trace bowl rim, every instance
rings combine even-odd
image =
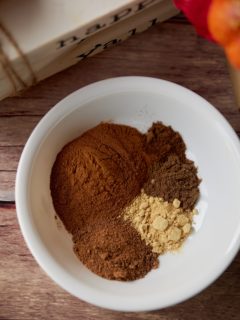
[[[110,295],[105,292],[100,295],[105,299],[100,299],[96,291],[86,290],[86,288],[79,293],[79,288],[70,286],[63,275],[64,270],[51,256],[46,250],[39,237],[34,231],[33,223],[30,210],[28,204],[28,183],[32,164],[35,155],[39,149],[42,141],[54,124],[60,121],[65,117],[76,109],[82,107],[87,102],[112,93],[111,88],[115,93],[119,93],[123,90],[137,88],[146,84],[155,86],[158,85],[168,89],[175,90],[178,94],[188,96],[196,101],[195,105],[201,104],[201,107],[207,109],[224,128],[230,139],[240,160],[240,143],[237,135],[231,126],[221,113],[203,98],[189,89],[172,82],[155,78],[134,76],[127,76],[103,80],[93,83],[81,88],[70,94],[60,101],[46,113],[34,129],[31,134],[23,150],[18,166],[15,187],[16,212],[21,231],[25,241],[31,253],[39,265],[48,275],[53,280],[61,287],[73,295],[89,303],[108,309],[119,311],[150,311],[168,307],[186,300],[194,296],[203,290],[216,280],[225,270],[230,264],[236,255],[240,247],[240,226],[238,229],[234,244],[223,262],[212,275],[200,283],[197,288],[195,287],[183,293],[181,297],[176,297],[173,299],[166,299],[162,302],[157,300],[147,303],[141,303],[134,301],[126,305],[118,300],[118,304]],[[71,102],[66,111],[65,104]],[[78,101],[78,104],[74,104],[73,101]],[[69,278],[69,283],[73,280]]]

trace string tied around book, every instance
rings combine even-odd
[[[0,62],[4,71],[12,86],[13,90],[13,95],[16,95],[18,91],[21,91],[26,89],[32,85],[36,84],[37,80],[36,76],[34,72],[28,59],[21,49],[17,42],[13,36],[7,28],[5,27],[1,21],[0,22],[0,30],[5,36],[15,49],[17,52],[21,60],[24,64],[28,70],[30,77],[30,83],[26,82],[16,70],[13,66],[8,56],[5,52],[2,45],[2,44],[0,39]]]

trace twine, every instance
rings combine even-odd
[[[18,88],[19,86],[21,91],[26,89],[37,82],[37,79],[34,72],[28,59],[21,49],[14,37],[12,35],[0,21],[0,31],[5,35],[8,40],[13,46],[17,52],[20,58],[27,68],[29,72],[31,79],[30,83],[28,84],[14,68],[10,60],[7,55],[4,51],[2,45],[1,41],[0,44],[0,62],[4,71],[12,86],[13,90],[13,95],[17,95]]]

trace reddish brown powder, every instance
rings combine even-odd
[[[111,279],[132,280],[144,276],[157,262],[156,257],[141,239],[137,232],[131,227],[125,228],[120,222],[116,223],[116,218],[120,215],[123,208],[132,201],[139,192],[147,176],[147,166],[143,155],[144,137],[136,129],[121,125],[106,124],[101,124],[85,133],[77,139],[66,145],[58,155],[53,167],[51,177],[51,192],[55,209],[68,231],[73,234],[75,245],[75,251],[81,260],[85,264],[92,270],[102,276]],[[108,247],[111,252],[106,260],[97,257],[100,252]],[[136,266],[129,271],[125,270],[125,277],[122,269],[135,262]],[[115,247],[116,253],[112,254]],[[88,255],[86,248],[90,250]]]
[[[83,233],[74,236],[74,251],[83,263],[93,272],[107,279],[128,280],[134,280],[142,277],[153,268],[157,268],[158,264],[157,255],[152,253],[152,248],[147,246],[133,227],[120,219],[105,221],[103,220],[99,223],[88,226],[88,230]]]
[[[66,145],[58,155],[52,170],[51,181],[51,188],[52,196],[55,208],[68,231],[73,233],[79,226],[83,227],[87,224],[92,223],[97,216],[115,217],[139,192],[146,178],[147,172],[147,168],[142,151],[144,138],[136,129],[124,126],[103,123],[86,132],[79,138]]]

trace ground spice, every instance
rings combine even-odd
[[[119,211],[125,207],[139,192],[146,179],[147,173],[147,167],[142,150],[144,146],[144,136],[137,131],[136,129],[121,125],[103,123],[88,131],[78,138],[66,145],[58,155],[53,167],[51,175],[51,192],[55,209],[68,231],[72,233],[81,226],[82,228],[89,224],[95,223],[99,216],[104,217],[117,216]]]
[[[198,199],[199,195],[199,188],[198,188],[200,181],[197,175],[197,169],[192,161],[185,159],[181,160],[179,156],[172,154],[170,154],[167,159],[163,162],[156,162],[149,170],[149,178],[147,183],[145,183],[144,188],[146,194],[156,197],[162,197],[165,201],[171,202],[175,199],[179,199],[184,210],[185,209],[193,209]]]
[[[185,153],[186,147],[179,133],[161,123],[156,123],[149,129],[147,134],[143,135],[135,129],[124,125],[102,123],[66,145],[58,155],[52,169],[50,185],[53,202],[56,211],[66,228],[73,236],[75,253],[88,268],[97,274],[108,279],[125,280],[134,280],[142,277],[153,268],[157,267],[158,263],[157,256],[162,251],[144,238],[142,233],[136,230],[130,222],[123,220],[123,211],[131,205],[139,195],[143,185],[150,202],[153,194],[157,196],[163,195],[165,200],[177,198],[182,202],[183,208],[193,206],[199,193],[198,189],[199,179],[195,176],[197,172],[193,164],[186,159]],[[189,225],[187,224],[181,232],[188,233]],[[148,219],[149,211],[144,219]],[[156,227],[157,222],[151,221]],[[181,188],[185,188],[184,192]]]
[[[133,280],[144,277],[152,268],[157,268],[159,263],[157,257],[157,255],[152,253],[152,248],[145,243],[137,232],[130,224],[126,223],[121,219],[106,221],[102,220],[99,224],[89,226],[89,230],[80,235],[74,236],[74,251],[83,263],[93,272],[107,279],[120,280]]]
[[[134,227],[140,234],[142,239],[148,244],[152,246],[154,252],[158,254],[162,254],[168,251],[178,250],[191,232],[193,216],[198,212],[194,209],[193,211],[180,209],[180,202],[178,199],[174,199],[173,203],[169,203],[161,198],[149,196],[142,189],[142,193],[137,197],[134,200],[128,207],[126,207],[123,213],[124,219],[130,221]]]
[[[63,149],[58,155],[53,167],[51,175],[51,193],[55,209],[68,231],[73,234],[74,244],[74,250],[84,264],[99,275],[109,279],[132,280],[142,277],[157,264],[157,257],[140,237],[136,230],[130,226],[126,228],[115,221],[124,207],[130,203],[139,192],[147,176],[147,167],[143,152],[145,137],[135,129],[127,126],[102,123],[68,144]],[[102,259],[101,254],[108,249],[107,259]]]
[[[186,152],[186,147],[184,142],[180,134],[172,129],[171,126],[166,126],[160,122],[155,122],[150,128],[145,136],[146,142],[145,140],[146,148],[145,147],[148,163],[152,164],[157,161],[160,162],[164,162],[169,155],[176,155],[182,160],[186,160],[185,150]]]

